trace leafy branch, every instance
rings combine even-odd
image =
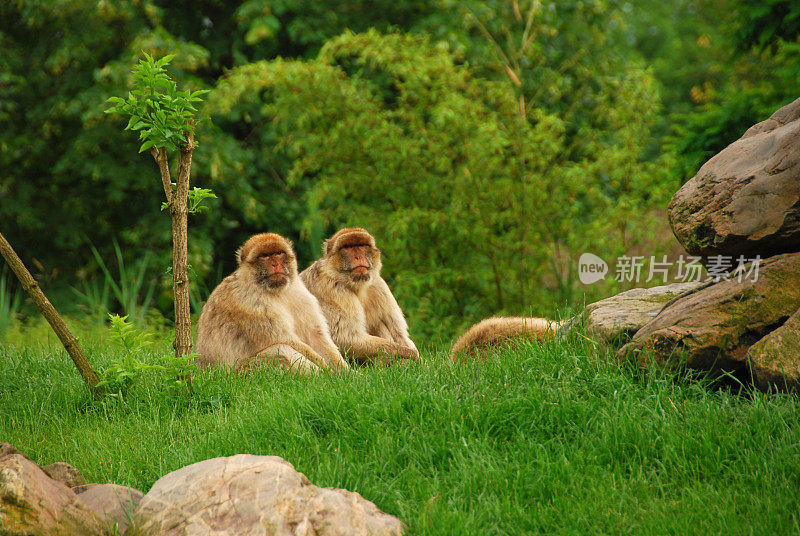
[[[176,55],[168,55],[158,60],[145,53],[142,61],[132,69],[135,82],[134,89],[129,92],[127,98],[111,97],[106,101],[115,105],[104,113],[116,113],[130,117],[125,130],[139,131],[139,139],[142,143],[139,152],[156,147],[163,147],[168,151],[176,151],[186,143],[188,134],[194,130],[193,117],[197,110],[193,103],[202,102],[201,96],[209,90],[188,90],[178,91],[176,83],[167,75],[165,67]]]

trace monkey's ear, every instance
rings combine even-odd
[[[244,261],[249,250],[245,250],[245,245],[242,245],[241,247],[237,249],[235,254],[236,256],[237,266],[240,266]]]
[[[325,239],[323,242],[322,246],[322,250],[323,250],[325,256],[328,256],[333,245],[330,239]]]

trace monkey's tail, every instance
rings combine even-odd
[[[490,317],[475,324],[456,340],[451,351],[451,359],[455,360],[461,357],[471,356],[484,357],[492,349],[498,347],[509,340],[532,340],[543,341],[553,337],[562,323],[541,318],[531,317]]]

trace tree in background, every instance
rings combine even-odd
[[[26,1],[0,4],[0,40],[3,50],[0,60],[0,170],[0,214],[10,239],[24,246],[23,255],[40,261],[47,273],[60,273],[61,284],[54,285],[53,302],[72,296],[67,285],[102,274],[87,244],[94,242],[103,258],[114,258],[114,238],[118,239],[130,265],[154,251],[158,266],[170,264],[170,225],[158,211],[160,191],[152,189],[152,158],[130,159],[139,147],[135,138],[122,133],[117,120],[103,113],[106,98],[124,93],[129,88],[130,68],[143,50],[160,57],[170,52],[179,53],[172,65],[177,80],[196,89],[203,84],[191,75],[208,62],[208,52],[196,45],[174,38],[163,29],[153,4],[133,2],[104,3],[77,1],[44,4]],[[167,312],[172,306],[169,289],[168,297],[160,296],[160,307]]]
[[[644,150],[654,141],[652,132],[660,111],[660,88],[650,71],[623,37],[632,6],[624,2],[592,1],[515,1],[463,2],[455,4],[463,15],[459,42],[480,76],[513,84],[522,110],[533,107],[557,116],[565,125],[564,144],[547,170],[560,178],[552,179],[553,190],[542,196],[558,202],[565,217],[551,219],[548,269],[554,281],[556,303],[573,302],[576,295],[575,258],[592,245],[605,253],[618,255],[634,245],[632,237],[644,239],[653,222],[651,210],[664,200],[665,164],[669,155],[645,157]],[[532,216],[547,213],[547,208],[535,205],[530,208]]]

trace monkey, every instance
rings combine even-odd
[[[490,317],[475,324],[457,339],[453,346],[451,353],[452,360],[467,356],[484,357],[488,351],[499,346],[505,342],[513,340],[533,340],[542,341],[553,337],[561,323],[541,318],[529,317]]]
[[[380,274],[381,266],[381,252],[376,246],[374,237],[363,228],[343,228],[323,243],[323,255],[299,275],[309,290],[318,299],[331,331],[332,339],[343,353],[358,364],[365,365],[373,363],[386,364],[399,360],[417,360],[420,354],[408,333],[408,327],[402,311],[387,284]]]
[[[250,237],[236,252],[238,267],[213,290],[202,309],[198,324],[196,351],[199,355],[196,363],[204,368],[220,365],[241,371],[267,361],[305,374],[329,367],[336,370],[349,368],[330,336],[328,325],[316,299],[306,288],[299,276],[296,258],[291,242],[278,234],[262,233]]]

